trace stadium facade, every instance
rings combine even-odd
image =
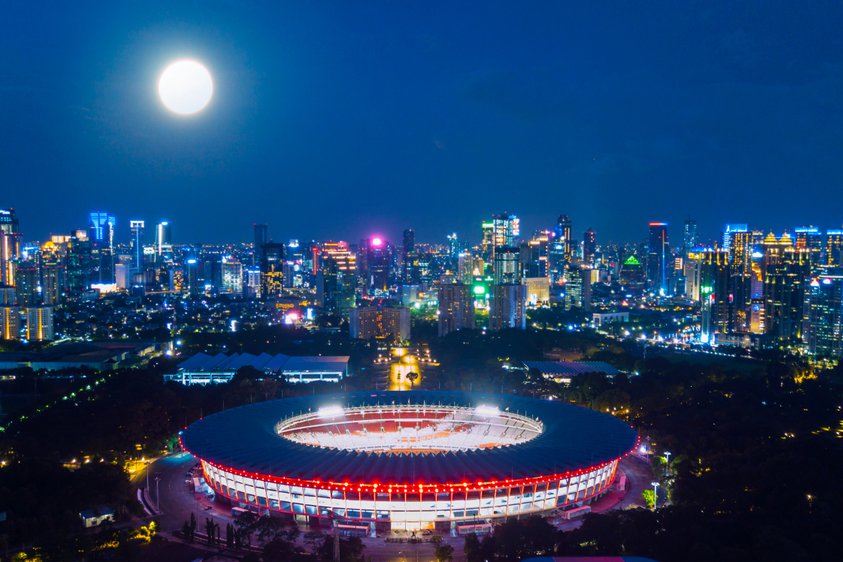
[[[465,533],[501,519],[586,505],[605,492],[614,480],[619,460],[634,449],[638,440],[634,429],[612,416],[560,402],[512,396],[422,391],[406,392],[368,392],[315,396],[269,401],[220,412],[192,424],[181,436],[183,447],[200,459],[205,479],[221,498],[228,498],[234,506],[293,515],[298,519],[333,524],[343,529],[372,535],[392,530],[435,529],[440,532]]]

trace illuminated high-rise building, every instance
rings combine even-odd
[[[144,263],[143,242],[145,224],[145,220],[130,220],[129,223],[131,236],[130,243],[132,254],[132,266],[135,271],[138,272],[142,271]]]
[[[35,306],[26,308],[26,339],[30,341],[50,341],[54,339],[53,310],[53,306]]]
[[[519,249],[515,247],[500,246],[495,249],[493,268],[493,275],[494,283],[499,284],[519,283],[521,278],[520,255]]]
[[[833,268],[828,271],[810,280],[805,298],[806,315],[805,336],[809,352],[817,358],[830,359],[843,359],[843,268]]]
[[[682,253],[685,255],[696,247],[698,243],[697,232],[697,222],[693,219],[689,217],[685,221],[683,225],[683,240]]]
[[[733,332],[733,299],[728,290],[731,282],[729,252],[722,250],[707,249],[697,254],[700,264],[700,285],[699,289],[701,308],[701,342],[706,343],[715,343],[718,334],[725,334]]]
[[[14,209],[0,209],[0,283],[12,286],[16,286],[15,272],[18,261],[20,257],[20,251],[21,235],[19,229],[19,223]]]
[[[647,263],[647,277],[652,290],[658,294],[665,295],[669,294],[668,275],[668,262],[670,262],[670,249],[668,240],[667,223],[661,222],[649,222],[649,233]]]
[[[810,262],[813,265],[822,263],[822,255],[824,251],[824,237],[819,228],[811,226],[802,226],[794,229],[795,238],[794,243],[795,248],[799,250],[803,250],[808,252]]]
[[[355,339],[383,339],[393,341],[406,341],[410,339],[411,322],[409,309],[404,307],[375,306],[353,308],[350,312],[350,336]]]
[[[7,285],[0,284],[0,340],[16,340],[20,338],[20,313],[18,308],[15,288]]]
[[[438,333],[440,337],[461,329],[473,329],[475,325],[474,297],[471,286],[454,280],[453,275],[441,279],[438,290]]]
[[[261,279],[261,298],[271,298],[280,296],[283,290],[283,277],[284,245],[280,243],[268,242],[262,246],[262,260],[260,265]]]
[[[317,303],[331,313],[345,315],[355,304],[355,293],[357,281],[357,256],[350,248],[348,243],[343,241],[335,242],[329,241],[321,244],[317,251],[318,257],[314,262],[317,269],[316,279],[317,297]]]
[[[19,263],[16,273],[16,291],[18,303],[24,306],[28,306],[42,304],[42,291],[40,279],[40,270],[37,263],[34,258]]]
[[[88,237],[87,230],[75,230],[67,244],[66,274],[68,296],[75,298],[90,289],[90,285],[99,281],[99,265],[98,257],[94,250],[94,244]]]
[[[252,264],[258,266],[262,263],[263,257],[263,246],[269,242],[268,233],[268,224],[254,223],[253,228],[254,241],[253,246],[253,257]]]
[[[583,234],[583,261],[587,264],[593,264],[597,249],[597,237],[596,232],[590,228]]]
[[[765,322],[764,333],[774,339],[789,343],[796,343],[802,341],[804,304],[806,288],[810,272],[810,251],[795,248],[791,238],[786,232],[779,240],[772,233],[764,239],[763,293]]]
[[[731,329],[737,332],[748,332],[750,322],[750,307],[753,294],[753,256],[762,242],[763,232],[747,230],[733,230],[730,234],[730,285],[726,288],[732,300],[732,311],[733,317],[730,323]]]
[[[391,284],[391,274],[393,269],[394,251],[392,245],[384,238],[376,236],[368,239],[361,240],[359,249],[358,270],[363,279],[365,288],[372,292],[384,292],[388,290]]]
[[[156,252],[159,257],[172,251],[171,228],[170,222],[165,220],[158,223],[156,227]]]
[[[571,264],[573,257],[572,232],[572,221],[567,215],[563,214],[558,217],[554,232],[556,239],[556,241],[562,245],[564,264]]]
[[[826,245],[825,250],[826,264],[832,266],[843,266],[843,229],[832,229],[826,231]]]
[[[521,242],[520,247],[521,277],[536,278],[549,276],[549,271],[548,254],[551,236],[550,231],[538,231],[531,239]]]
[[[493,229],[493,247],[511,247],[515,245],[515,240],[520,234],[520,219],[514,215],[503,213],[504,214],[494,215],[492,219]]]
[[[221,263],[221,288],[222,292],[237,295],[243,294],[243,268],[242,264],[237,258],[230,256],[223,256]]]
[[[724,230],[723,237],[723,243],[722,248],[727,251],[730,251],[731,247],[731,242],[733,234],[737,232],[746,232],[748,229],[748,225],[744,223],[732,223],[726,225]]]
[[[492,285],[491,292],[489,318],[489,330],[499,330],[508,328],[521,329],[526,329],[527,286],[520,284],[504,284],[502,285]]]

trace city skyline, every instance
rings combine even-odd
[[[638,239],[641,221],[662,220],[677,225],[690,214],[712,235],[721,223],[739,220],[779,230],[787,224],[841,225],[835,203],[843,175],[838,163],[843,99],[840,90],[843,51],[836,39],[843,11],[802,6],[795,27],[790,6],[765,4],[734,9],[727,3],[650,7],[555,6],[527,13],[409,4],[379,9],[338,4],[302,7],[257,6],[245,15],[235,4],[129,7],[115,4],[88,11],[59,5],[47,19],[34,4],[12,4],[1,25],[0,48],[28,55],[2,61],[4,111],[0,117],[8,141],[0,169],[0,182],[8,196],[3,205],[17,208],[36,237],[68,231],[91,208],[105,208],[121,219],[167,217],[199,241],[247,240],[251,222],[285,225],[279,236],[352,239],[374,227],[394,237],[409,224],[430,240],[449,232],[472,233],[478,217],[511,208],[530,226],[548,220],[546,208],[575,217],[577,231],[594,228],[605,241]],[[216,94],[208,109],[194,119],[173,119],[155,96],[155,77],[173,56],[193,56],[205,62],[215,77]],[[469,18],[472,26],[454,25]]]

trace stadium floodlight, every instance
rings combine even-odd
[[[324,418],[331,418],[335,417],[340,416],[345,412],[342,406],[336,405],[332,405],[328,406],[325,406],[318,408],[317,415]]]
[[[498,407],[494,406],[480,405],[476,407],[475,411],[478,415],[491,417],[492,416],[496,416],[500,415],[500,411]]]

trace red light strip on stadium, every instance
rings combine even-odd
[[[428,484],[421,482],[409,484],[370,482],[361,482],[357,483],[324,481],[317,479],[301,479],[289,477],[261,474],[232,468],[206,460],[196,455],[201,461],[219,470],[238,476],[280,484],[311,488],[341,491],[370,491],[374,492],[386,490],[390,492],[394,490],[429,492],[469,490],[474,491],[489,489],[508,488],[546,483],[555,480],[567,479],[573,476],[578,476],[599,470],[627,456],[639,446],[641,436],[637,436],[635,446],[626,453],[615,459],[585,468],[567,472],[526,478],[471,482]],[[179,442],[184,450],[190,452],[184,445],[180,435]]]

